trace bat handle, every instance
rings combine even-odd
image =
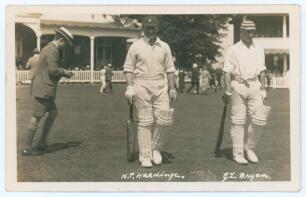
[[[129,104],[129,110],[130,112],[129,119],[132,120],[134,119],[133,107],[134,108],[133,104]]]

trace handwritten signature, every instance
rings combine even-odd
[[[149,172],[145,173],[139,172],[130,172],[122,174],[121,179],[124,180],[135,180],[148,179],[161,178],[165,178],[169,181],[171,181],[173,179],[185,179],[185,176],[178,174],[180,173],[174,172],[165,172],[161,171],[163,172]]]
[[[257,179],[263,179],[270,180],[271,178],[272,177],[265,173],[251,173],[239,172],[241,173],[233,172],[225,172],[223,175],[223,182],[228,181],[236,181],[234,180],[241,181],[253,181]]]

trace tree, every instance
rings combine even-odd
[[[200,65],[215,62],[218,55],[220,55],[219,48],[220,50],[220,40],[224,35],[220,30],[226,30],[228,21],[230,19],[230,15],[211,15],[158,15],[159,21],[159,37],[163,40],[169,44],[173,54],[176,58],[176,66],[182,66],[180,67],[190,68],[195,61]],[[136,19],[141,22],[145,16],[143,15],[128,15],[129,18]]]

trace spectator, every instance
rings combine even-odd
[[[207,95],[208,94],[207,90],[209,86],[209,83],[211,79],[211,77],[208,71],[206,66],[204,66],[200,73],[201,75],[202,84],[201,89],[201,94]]]
[[[217,77],[216,73],[213,69],[210,74],[211,78],[210,77],[209,84],[210,88],[213,88],[215,93],[216,91],[217,93],[217,82],[218,84]]]
[[[17,57],[16,60],[16,66],[18,70],[24,70],[24,66],[23,68],[24,63],[21,57]]]
[[[199,74],[198,65],[195,63],[194,62],[192,69],[191,85],[191,86],[187,91],[187,93],[191,93],[190,92],[196,85],[196,94],[199,94]]]
[[[271,70],[266,70],[266,74],[267,88],[267,92],[269,90],[271,86],[271,82],[272,80],[273,74]]]
[[[104,93],[105,88],[106,84],[105,76],[106,72],[106,68],[105,70],[104,66],[101,66],[102,70],[101,68],[100,75],[101,73],[100,77],[101,85],[100,92],[103,93]]]
[[[178,77],[179,75],[178,79],[179,77],[179,90],[182,94],[184,92],[185,84],[185,78],[186,74],[183,68],[180,68],[179,71]]]
[[[217,86],[221,91],[222,87],[222,82],[221,78],[222,80],[223,70],[221,69],[216,69],[215,72],[216,72],[217,82]]]
[[[176,69],[175,72],[175,87],[178,92],[179,89],[179,69]]]
[[[28,60],[25,68],[28,70],[31,69],[30,74],[30,80],[32,81],[34,77],[34,74],[38,64],[39,56],[39,51],[36,47],[33,51],[33,56],[31,56]]]
[[[112,77],[113,75],[112,66],[111,64],[107,64],[105,71],[105,76],[106,86],[104,90],[104,92],[108,91],[108,92],[112,93],[113,89],[112,91]]]
[[[43,48],[39,58],[38,63],[33,80],[33,89],[32,87],[33,103],[32,115],[28,124],[27,135],[25,141],[26,148],[22,152],[22,156],[29,156],[40,155],[48,151],[47,139],[51,128],[57,115],[57,107],[55,101],[57,91],[57,87],[60,79],[63,77],[71,78],[73,74],[65,69],[59,67],[60,59],[60,53],[68,43],[72,45],[73,35],[66,28],[62,27],[55,30],[56,33],[53,40],[48,45]],[[42,132],[40,136],[36,147],[33,147],[33,140],[35,136],[40,122],[42,123]]]

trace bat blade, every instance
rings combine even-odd
[[[227,105],[224,105],[223,111],[220,123],[218,134],[217,140],[215,148],[215,156],[220,158],[221,154],[220,148],[223,140],[224,130],[226,116],[227,110]]]
[[[135,159],[135,150],[136,146],[137,132],[137,122],[134,120],[133,109],[134,108],[133,105],[130,105],[130,116],[128,121],[127,122],[127,158],[128,162],[133,162]]]

